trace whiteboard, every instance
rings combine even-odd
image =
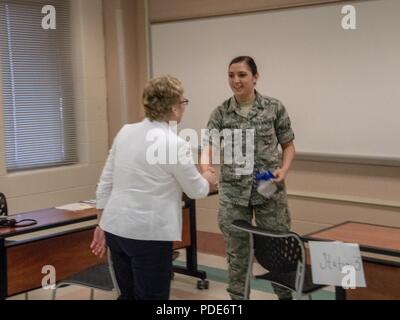
[[[352,4],[356,7],[357,30],[343,30],[341,22],[344,15],[340,12],[343,4],[304,7],[230,16],[155,24],[151,26],[151,55],[153,76],[168,74],[178,77],[184,84],[186,95],[190,101],[180,128],[192,128],[198,131],[205,128],[211,111],[232,95],[228,83],[227,70],[229,62],[237,55],[248,55],[253,56],[259,68],[260,78],[256,89],[263,94],[279,99],[287,108],[296,137],[295,144],[299,153],[334,157],[395,160],[400,161],[400,0],[374,0]]]

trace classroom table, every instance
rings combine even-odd
[[[364,300],[368,299],[379,300],[400,300],[400,263],[397,261],[400,256],[400,228],[396,227],[350,221],[348,221],[308,234],[302,237],[306,241],[314,240],[315,241],[340,241],[348,243],[358,243],[362,255],[364,272],[366,280],[367,287],[346,290],[341,287],[336,287],[336,299],[349,299]]]
[[[49,208],[19,214],[11,217],[19,219],[33,219],[37,221],[36,225],[18,228],[0,228],[0,300],[9,297],[42,287],[42,280],[46,275],[43,267],[50,265],[55,267],[56,273],[56,280],[59,281],[71,275],[84,269],[106,261],[104,256],[102,260],[91,253],[90,246],[97,218],[96,209],[94,208],[77,211],[71,211]],[[197,289],[208,289],[207,275],[204,271],[198,270],[197,257],[196,216],[195,201],[184,196],[182,241],[174,242],[174,249],[186,249],[186,267],[175,266],[173,271],[198,278]],[[36,236],[32,233],[39,231],[51,231],[56,227],[71,226],[68,230]],[[92,225],[81,227],[73,227],[74,224],[81,223],[87,221],[93,221]],[[15,241],[10,238],[22,235],[29,235],[28,239]]]

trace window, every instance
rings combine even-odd
[[[70,24],[70,9],[68,0],[41,1],[27,0],[0,0],[0,47],[1,93],[5,139],[6,165],[8,171],[14,171],[70,164],[76,163],[77,158],[72,76],[72,54]],[[46,15],[42,13],[42,7],[47,4],[52,4],[56,9],[56,30],[46,30],[42,28],[42,19]]]

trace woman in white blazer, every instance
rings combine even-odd
[[[118,284],[121,294],[119,299],[138,300],[148,299],[167,300],[169,296],[172,267],[172,241],[181,241],[182,229],[182,192],[194,199],[203,198],[216,188],[217,182],[215,175],[208,171],[201,175],[195,167],[192,157],[190,145],[176,134],[176,124],[180,122],[188,102],[184,97],[182,83],[177,79],[168,75],[150,80],[144,90],[143,97],[146,118],[140,123],[124,125],[115,138],[99,182],[96,193],[99,224],[95,231],[91,247],[94,254],[102,256],[109,246]]]

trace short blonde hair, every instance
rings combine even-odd
[[[182,96],[184,91],[182,84],[177,78],[168,75],[155,78],[149,81],[146,86],[143,92],[143,103],[146,117],[153,121],[162,121],[166,119],[172,110],[172,106],[177,103]]]

